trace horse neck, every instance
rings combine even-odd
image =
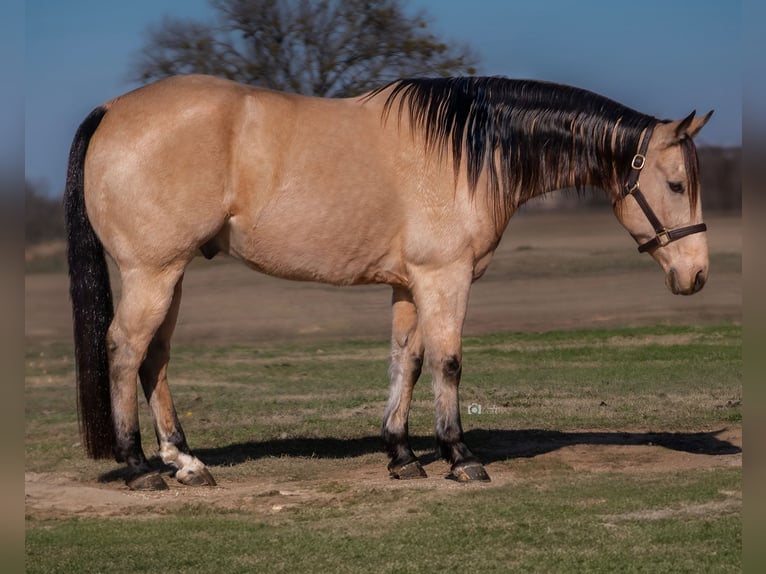
[[[568,153],[553,153],[535,136],[525,139],[519,138],[525,148],[517,151],[496,150],[494,166],[489,165],[485,171],[486,181],[487,205],[494,223],[496,233],[500,236],[514,213],[529,200],[556,191],[576,189],[579,193],[590,187],[600,189],[609,194],[617,193],[619,173],[613,166],[616,158],[611,148],[603,150],[596,143],[580,141],[570,147]],[[499,166],[510,166],[507,170]]]
[[[510,155],[511,162],[516,155],[516,165],[506,183],[505,192],[510,202],[511,210],[516,209],[531,199],[559,190],[575,189],[579,192],[589,187],[599,188],[611,194],[618,186],[618,173],[614,167],[615,155],[611,147],[606,148],[597,141],[583,139],[568,143],[565,150],[558,147],[550,148],[545,139],[534,134],[521,144],[525,149]]]

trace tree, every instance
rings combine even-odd
[[[425,12],[408,17],[398,0],[209,0],[218,15],[218,22],[210,23],[187,19],[165,18],[159,26],[149,28],[147,42],[138,54],[132,79],[143,82],[182,73],[205,73],[278,90],[329,97],[357,95],[400,77],[412,76],[474,74],[476,58],[467,46],[448,46],[429,31]]]

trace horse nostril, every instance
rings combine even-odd
[[[676,278],[676,272],[674,268],[670,268],[666,275],[665,282],[668,289],[674,294],[678,294],[679,290]]]
[[[706,280],[706,274],[702,271],[698,271],[695,277],[694,286],[694,292],[697,292],[701,290],[705,284]]]

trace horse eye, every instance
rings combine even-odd
[[[684,189],[684,186],[682,182],[668,182],[668,187],[669,185],[670,190],[676,193],[683,193]]]

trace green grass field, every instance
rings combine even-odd
[[[66,344],[31,344],[27,350],[26,413],[26,470],[47,482],[108,493],[117,506],[93,500],[78,507],[28,504],[26,526],[27,572],[463,572],[741,572],[741,455],[738,446],[720,437],[742,432],[742,327],[725,325],[710,327],[660,327],[466,337],[461,402],[467,441],[486,463],[494,482],[484,485],[460,485],[444,479],[446,465],[434,457],[430,382],[426,374],[416,388],[409,431],[430,475],[426,481],[389,481],[377,436],[387,392],[387,345],[383,342],[356,341],[286,346],[175,347],[170,374],[176,404],[192,448],[207,463],[221,486],[213,489],[183,489],[169,477],[170,491],[142,496],[124,491],[118,464],[86,460],[78,439],[71,350]],[[148,411],[142,404],[142,431],[147,454],[156,448]]]

